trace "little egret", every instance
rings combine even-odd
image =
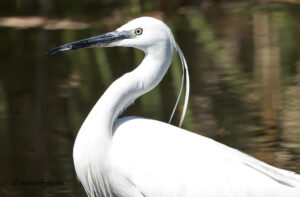
[[[140,96],[153,89],[162,79],[170,66],[175,48],[179,52],[187,85],[186,89],[184,111],[186,107],[189,89],[189,82],[186,61],[169,28],[162,21],[149,17],[141,17],[131,21],[112,32],[63,45],[47,52],[51,54],[89,47],[112,47],[116,46],[133,47],[144,51],[145,56],[142,62],[137,68],[114,81],[97,102],[82,125],[75,141],[73,152],[73,156],[76,173],[88,196],[92,197],[99,196],[138,197],[218,197],[222,196],[231,197],[258,197],[300,197],[300,176],[292,172],[276,168],[243,153],[210,139],[159,121],[136,117],[126,117],[118,119],[119,115]]]

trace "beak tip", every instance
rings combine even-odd
[[[58,47],[60,48],[57,48],[50,50],[45,53],[45,55],[52,55],[58,53],[68,51],[72,49],[69,47],[62,47],[64,48]]]
[[[45,55],[49,55],[56,54],[50,51],[48,51],[43,54]]]
[[[50,50],[46,52],[45,51],[45,55],[51,55],[55,54],[59,52],[59,50],[55,49],[51,49],[53,50]]]

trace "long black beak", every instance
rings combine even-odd
[[[89,38],[77,41],[67,44],[60,46],[51,50],[46,53],[46,55],[54,54],[62,52],[74,50],[99,46],[99,47],[112,46],[112,43],[123,39],[130,38],[130,33],[126,31],[120,31],[122,32],[114,31],[105,34]]]

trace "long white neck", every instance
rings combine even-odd
[[[173,48],[171,44],[167,43],[162,45],[154,47],[146,51],[145,52],[145,57],[141,64],[137,68],[131,72],[124,75],[115,81],[105,92],[93,108],[83,125],[81,130],[85,128],[86,124],[97,123],[98,127],[90,128],[88,132],[105,132],[104,135],[111,138],[112,133],[112,129],[113,123],[119,114],[131,103],[137,98],[142,95],[151,90],[160,82],[168,69],[171,63],[173,54]],[[99,130],[101,126],[102,131]]]
[[[162,79],[171,64],[173,53],[173,45],[168,41],[156,45],[146,50],[144,59],[140,65],[133,71],[124,75],[118,79],[109,87],[98,101],[89,114],[83,124],[78,134],[74,145],[73,156],[76,172],[78,177],[86,189],[89,190],[90,181],[87,174],[93,174],[102,172],[93,172],[99,169],[101,165],[105,165],[106,155],[110,146],[112,137],[112,130],[113,124],[118,115],[131,103],[140,96],[153,89]],[[91,171],[87,173],[86,168]]]

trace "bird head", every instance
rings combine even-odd
[[[98,47],[112,47],[117,46],[132,47],[140,49],[146,51],[151,48],[170,41],[172,44],[174,39],[170,30],[163,22],[157,19],[150,17],[141,17],[128,22],[117,29],[115,31],[85,39],[77,41],[57,47],[47,52],[47,54],[52,54],[79,49],[85,48]]]

